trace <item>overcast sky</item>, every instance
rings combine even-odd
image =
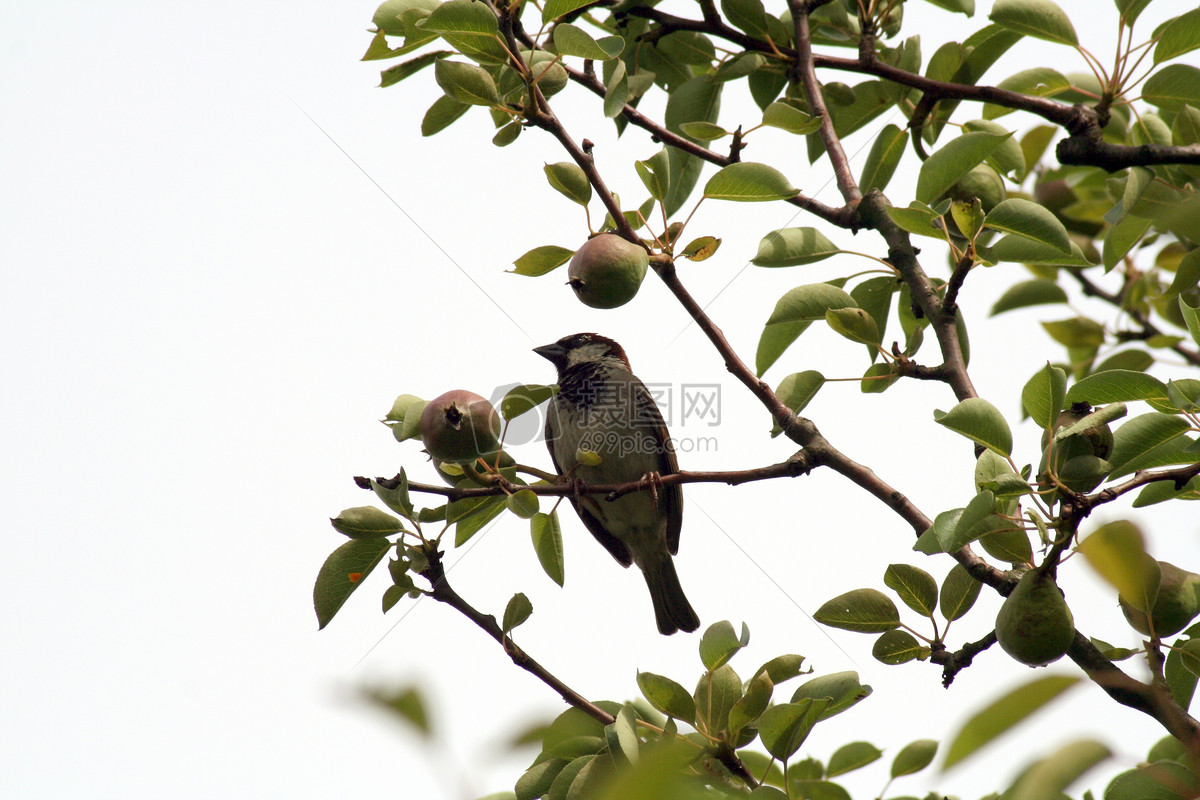
[[[562,710],[553,692],[514,668],[493,643],[450,610],[425,601],[378,613],[386,576],[375,576],[320,633],[311,608],[311,584],[325,556],[343,541],[326,518],[371,499],[350,481],[353,474],[433,476],[414,443],[398,445],[379,421],[401,392],[430,397],[460,386],[486,395],[506,383],[553,381],[552,368],[529,349],[579,330],[598,330],[622,342],[646,382],[720,385],[720,425],[677,425],[676,437],[716,444],[679,457],[687,469],[752,467],[786,458],[789,444],[766,438],[769,422],[652,275],[631,305],[607,313],[579,306],[556,274],[538,281],[505,274],[513,259],[538,244],[577,246],[587,236],[582,213],[546,185],[540,166],[566,157],[535,130],[499,151],[486,113],[475,109],[441,137],[421,139],[418,121],[439,92],[428,72],[381,92],[377,64],[362,63],[373,3],[8,3],[0,7],[0,95],[3,99],[0,213],[2,411],[0,502],[7,513],[0,576],[5,653],[0,662],[0,795],[16,798],[399,796],[464,800],[509,787],[534,753],[506,751],[511,732]],[[733,664],[744,677],[777,653],[803,653],[819,674],[855,669],[877,694],[816,732],[803,752],[824,759],[845,741],[868,739],[892,755],[912,738],[945,738],[973,710],[1034,673],[991,653],[946,691],[930,665],[885,668],[870,657],[871,638],[821,629],[806,616],[839,592],[880,583],[889,562],[917,563],[942,578],[951,564],[911,553],[910,533],[892,514],[834,476],[819,474],[784,484],[690,488],[678,572],[703,621],[747,621],[754,638]],[[619,568],[566,513],[566,584],[561,590],[539,571],[524,523],[505,518],[449,557],[453,584],[482,610],[499,614],[514,591],[525,591],[536,609],[518,640],[550,669],[589,698],[631,699],[639,667],[693,684],[701,670],[694,636],[659,637],[639,575]],[[932,423],[932,410],[954,404],[945,387],[908,383],[865,397],[854,382],[828,385],[807,412],[836,444],[904,491],[931,517],[971,497],[969,445]],[[870,267],[844,260],[793,270],[746,268],[761,236],[773,228],[812,223],[783,203],[747,207],[705,202],[688,231],[725,238],[718,256],[680,272],[748,361],[776,298],[791,287]],[[893,787],[918,796],[935,785],[973,797],[1001,784],[1044,748],[1090,733],[1118,751],[1107,772],[1132,766],[1162,731],[1087,685],[1056,707],[1053,725],[1027,726],[964,771]],[[1019,388],[1050,353],[1030,311],[987,322],[982,315],[1017,265],[971,276],[961,302],[972,314],[973,376],[979,391],[1017,420]],[[631,164],[658,148],[632,131],[618,143],[592,104],[564,93],[561,110],[576,139],[590,138],[610,184],[629,198],[644,196]],[[1070,564],[1062,580],[1081,630],[1135,647],[1111,597],[1081,565]],[[363,686],[425,685],[437,732],[427,745],[356,699]],[[815,328],[767,376],[773,383],[801,368],[847,378],[863,372],[862,349]],[[826,162],[811,168],[790,135],[770,129],[754,136],[744,158],[775,162],[806,194],[837,204]],[[1158,555],[1193,567],[1200,561],[1195,514],[1142,513]],[[973,21],[911,3],[927,58],[944,36],[984,25],[987,2]],[[1108,4],[1071,3],[1082,38],[1103,52],[1117,25]],[[1083,67],[1071,52],[1035,45],[1001,63],[1002,75],[1042,59],[1069,72]],[[977,613],[955,626],[958,642],[983,636],[1000,601],[986,592]],[[884,255],[877,237],[830,232],[839,245]],[[751,104],[728,96],[723,121],[756,123]],[[1019,427],[1021,462],[1037,461],[1037,430]],[[1163,0],[1147,12],[1143,31],[1186,4]],[[540,443],[518,452],[523,461],[549,465]],[[877,767],[857,792],[878,792],[886,769]],[[870,138],[858,137],[849,148],[860,167]],[[899,206],[911,199],[900,181],[891,190]]]

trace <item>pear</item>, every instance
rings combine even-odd
[[[1146,613],[1133,607],[1122,597],[1119,601],[1121,608],[1131,627],[1145,635],[1152,634],[1149,622],[1153,621],[1153,633],[1159,637],[1171,636],[1183,630],[1200,612],[1200,575],[1187,571],[1167,562],[1159,561],[1160,579],[1157,595],[1149,621]]]
[[[568,283],[582,302],[590,307],[606,309],[620,307],[634,298],[648,269],[649,257],[645,249],[615,234],[605,233],[591,238],[576,251],[570,263],[568,273]]]
[[[995,627],[997,639],[1003,650],[1016,660],[1029,666],[1044,666],[1061,658],[1069,648],[1074,637],[1073,617],[1061,591],[1052,578],[1037,569],[1032,569],[1024,574],[999,611]]]
[[[499,450],[500,421],[496,410],[488,400],[477,394],[464,390],[454,390],[443,394],[427,404],[421,415],[419,429],[426,451],[434,458],[445,462],[458,463],[474,462],[479,457],[494,454]]]
[[[1114,441],[1112,432],[1108,424],[1100,424],[1055,442],[1051,445],[1051,431],[1043,431],[1042,440],[1043,454],[1039,470],[1039,487],[1044,490],[1050,490],[1055,484],[1047,477],[1047,472],[1052,470],[1062,484],[1073,491],[1080,493],[1090,492],[1103,482],[1111,470],[1111,464],[1106,460],[1111,453]],[[1075,424],[1094,411],[1089,404],[1080,402],[1074,404],[1060,413],[1053,427],[1055,432]],[[1044,495],[1048,502],[1054,502],[1057,498],[1057,492],[1051,492]]]

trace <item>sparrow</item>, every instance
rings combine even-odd
[[[671,557],[678,551],[682,517],[682,492],[679,485],[664,486],[655,484],[655,477],[679,472],[676,457],[663,417],[646,386],[633,373],[623,348],[612,339],[593,333],[577,333],[533,350],[557,367],[559,391],[550,402],[544,434],[556,472],[587,484],[613,484],[637,481],[649,476],[651,488],[625,494],[609,502],[602,494],[579,494],[569,499],[587,529],[624,568],[636,563],[644,575],[652,600],[658,629],[663,635],[697,630],[700,621],[684,594]],[[580,449],[593,452],[601,458],[597,465],[577,463]]]

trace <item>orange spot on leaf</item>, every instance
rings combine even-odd
[[[347,574],[350,582],[355,583],[359,582],[362,579],[363,575],[360,571]]]

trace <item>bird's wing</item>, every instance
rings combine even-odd
[[[640,415],[649,420],[654,429],[656,441],[663,443],[663,447],[659,453],[657,471],[659,475],[671,475],[679,471],[675,452],[669,431],[658,407],[648,389],[638,381],[641,391],[635,392],[639,406]],[[680,539],[683,500],[681,485],[675,485],[658,487],[658,503],[667,519],[666,540],[669,552],[673,555],[677,553]]]
[[[568,497],[577,514],[588,530],[601,545],[624,567],[629,567],[632,563],[632,556],[626,545],[606,530],[601,522],[579,503],[577,498],[572,495]],[[546,440],[552,463],[559,476],[565,474],[555,455],[553,434],[548,417],[545,433]],[[676,532],[676,541],[679,536]]]

